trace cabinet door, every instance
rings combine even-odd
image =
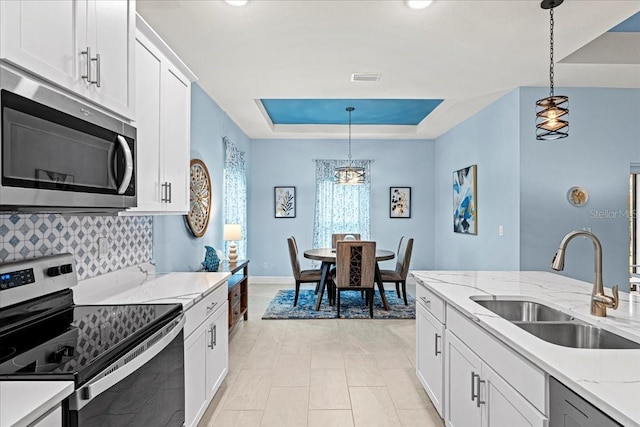
[[[135,17],[134,4],[128,1],[106,1],[88,0],[87,5],[87,45],[91,47],[92,58],[99,56],[99,61],[92,61],[91,66],[95,74],[92,80],[99,80],[100,87],[95,84],[89,86],[88,96],[99,104],[128,118],[132,118],[133,100],[132,84],[133,78],[133,53],[134,46],[132,42],[135,26],[134,21]]]
[[[481,360],[452,333],[448,329],[445,333],[445,391],[445,417],[446,425],[452,427],[468,427],[481,426],[481,409],[478,405],[479,393],[476,377],[481,374]],[[516,424],[506,424],[510,426]]]
[[[190,82],[173,67],[169,66],[163,76],[163,99],[162,103],[163,117],[162,153],[163,181],[170,184],[169,191],[170,201],[163,204],[165,211],[186,214],[189,210],[190,149],[189,137],[190,133]]]
[[[444,360],[442,352],[444,344],[443,339],[444,326],[434,317],[418,302],[416,308],[417,327],[416,332],[417,351],[416,368],[418,377],[439,414],[443,416],[443,404],[442,400],[443,394]]]
[[[482,409],[485,413],[483,416],[483,426],[489,427],[520,426],[543,427],[547,425],[547,418],[536,409],[492,369],[484,363],[481,378],[486,386],[483,390],[482,398],[485,403],[482,405]]]
[[[207,389],[207,384],[205,372],[207,349],[206,345],[207,341],[207,325],[203,324],[186,339],[185,346],[185,422],[187,427],[191,427],[195,426],[208,406]]]
[[[228,371],[228,327],[227,323],[228,311],[228,303],[225,302],[223,306],[217,310],[205,324],[208,324],[208,336],[206,361],[207,365],[206,371],[207,387],[207,395],[209,400],[212,399],[225,377]]]
[[[138,207],[130,210],[131,212],[142,211],[161,211],[160,192],[160,166],[161,86],[162,60],[159,53],[146,38],[139,34],[136,40],[136,56],[135,60],[136,72],[135,86],[136,100],[136,123],[137,135],[136,139],[137,149],[136,157],[137,173],[137,201]]]
[[[45,79],[68,88],[73,88],[76,84],[76,68],[79,52],[76,48],[76,1],[63,0],[59,1],[44,0],[40,1],[0,1],[1,30],[0,57]]]

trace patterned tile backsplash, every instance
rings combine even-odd
[[[42,213],[28,214],[0,214],[0,263],[68,252],[73,254],[75,258],[78,281],[151,260],[152,254],[152,216],[131,216],[127,217],[107,216],[76,216]],[[101,253],[99,249],[101,237],[107,253]]]

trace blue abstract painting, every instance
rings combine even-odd
[[[453,172],[453,206],[454,232],[477,235],[477,215],[476,182],[476,173],[477,165],[473,165]]]

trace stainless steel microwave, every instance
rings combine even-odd
[[[3,66],[0,70],[1,124],[0,141],[0,211],[93,212],[107,212],[136,206],[136,129],[129,124],[65,95],[18,72]]]

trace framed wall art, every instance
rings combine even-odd
[[[390,218],[411,218],[411,187],[390,187],[390,212],[389,214]]]
[[[278,186],[274,188],[274,212],[275,218],[296,218],[296,190],[294,186]]]
[[[453,228],[454,232],[459,233],[477,235],[477,189],[476,185],[477,165],[473,165],[453,172]]]

